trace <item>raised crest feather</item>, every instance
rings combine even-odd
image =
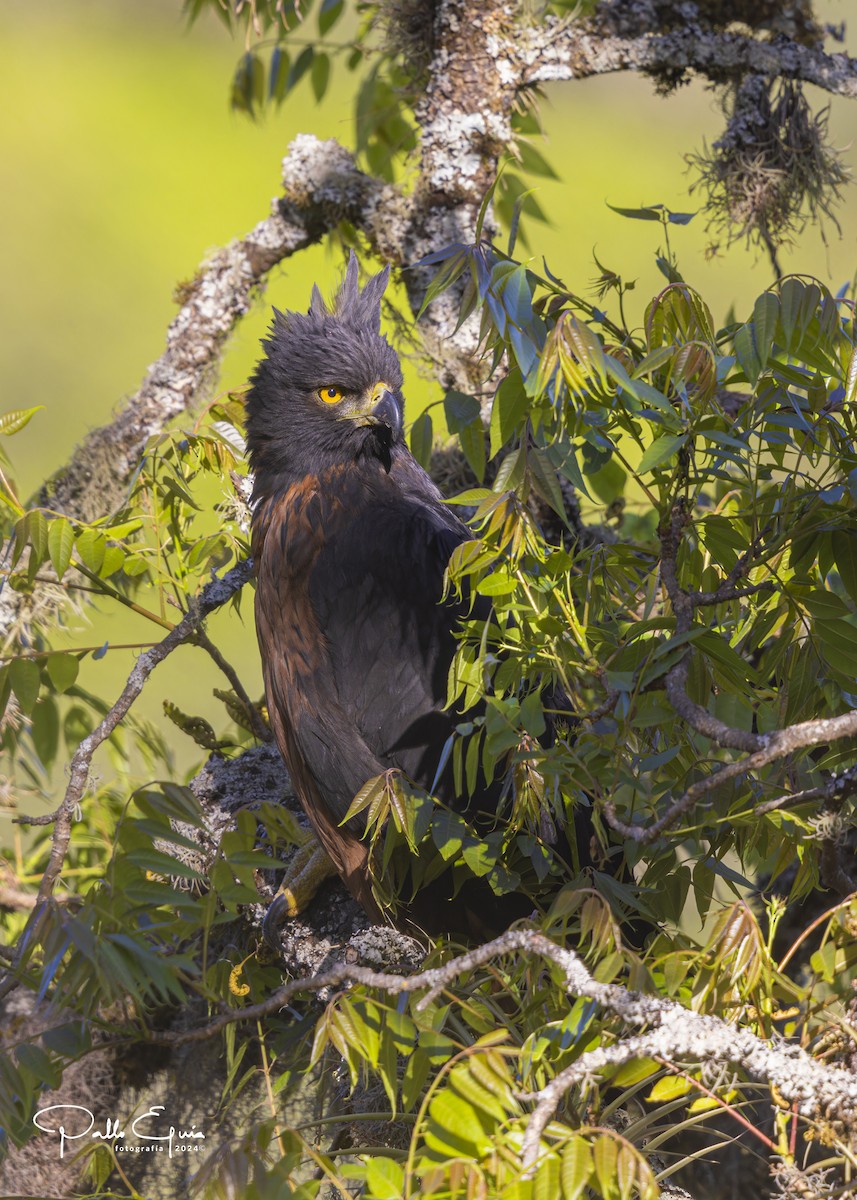
[[[333,316],[353,326],[366,325],[376,333],[380,333],[381,323],[380,303],[389,280],[390,269],[389,265],[368,280],[361,292],[359,285],[359,263],[352,249],[344,278],[331,306],[326,303],[318,286],[313,286],[308,314],[310,318],[322,319]],[[279,314],[285,326],[294,314]]]
[[[380,302],[389,280],[390,269],[388,265],[379,273],[368,280],[361,292],[359,285],[359,269],[356,255],[351,251],[346,274],[335,301],[334,312],[337,317],[351,324],[368,326],[376,333],[380,333],[381,321]]]
[[[312,316],[323,317],[329,315],[330,310],[328,309],[318,285],[314,284],[312,290],[309,312]]]

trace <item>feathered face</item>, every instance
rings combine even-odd
[[[401,393],[402,375],[398,357],[380,332],[380,301],[388,279],[388,267],[359,290],[357,260],[352,253],[344,281],[331,310],[327,308],[316,286],[308,314],[275,312],[270,335],[263,343],[267,354],[256,367],[247,403],[247,432],[251,467],[256,474],[255,495],[266,494],[297,478],[335,464],[364,459],[378,459],[389,471],[392,449],[402,438],[403,404]]]

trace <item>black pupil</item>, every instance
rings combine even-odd
[[[330,387],[327,391],[328,396],[330,399],[334,399],[337,393],[335,388]]]

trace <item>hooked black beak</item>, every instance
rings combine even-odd
[[[389,442],[391,443],[397,439],[402,431],[402,414],[395,397],[389,390],[383,390],[380,394],[377,402],[371,411],[371,416],[378,425],[389,430]]]

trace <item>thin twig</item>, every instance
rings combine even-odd
[[[706,709],[692,701],[687,692],[687,684],[691,651],[687,648],[665,677],[665,688],[668,701],[682,719],[698,732],[720,745],[745,751],[758,750],[764,743],[758,735],[726,725]],[[691,519],[685,504],[678,502],[673,505],[668,521],[663,522],[660,530],[661,552],[661,575],[676,618],[675,637],[690,634],[694,621],[694,606],[692,596],[678,583],[677,560],[684,529]],[[751,560],[749,547],[721,586],[727,595]]]
[[[51,853],[35,898],[34,908],[18,940],[14,959],[10,967],[0,979],[0,999],[17,985],[17,972],[40,934],[47,910],[47,904],[62,869],[70,840],[75,811],[87,788],[92,758],[96,750],[116,729],[140,694],[150,674],[176,647],[193,638],[206,616],[226,603],[250,578],[253,563],[246,559],[233,568],[221,579],[212,580],[194,601],[189,611],[161,642],[139,656],[119,697],[96,728],[80,743],[69,764],[69,780],[64,798],[57,810],[47,818],[19,818],[19,823],[54,823]]]
[[[695,607],[713,606],[733,600],[745,598],[766,591],[771,592],[775,590],[774,581],[766,580],[759,583],[738,588],[722,584],[714,592],[689,592],[690,603]]]
[[[259,741],[266,743],[272,741],[272,735],[243,686],[235,670],[208,636],[204,629],[200,628],[194,636],[193,641],[208,653],[214,662],[227,678],[245,710],[252,726],[253,732]]]
[[[759,736],[760,749],[744,758],[724,766],[704,779],[696,782],[658,819],[648,826],[626,824],[618,816],[611,800],[604,803],[603,812],[608,824],[623,836],[644,845],[650,844],[671,827],[706,794],[727,782],[790,755],[797,750],[851,737],[857,737],[857,710],[834,717],[821,718],[786,727],[780,730]]]

